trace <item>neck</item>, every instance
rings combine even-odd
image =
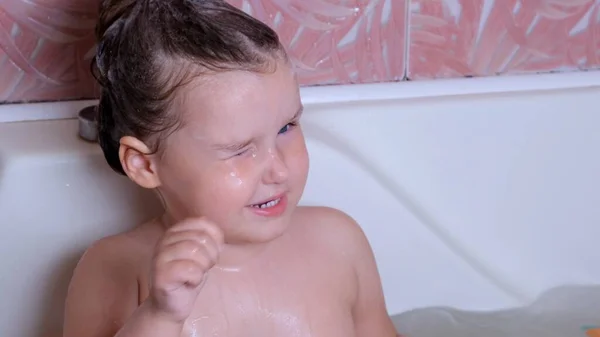
[[[262,254],[268,246],[270,242],[260,243],[254,243],[229,241],[225,237],[225,242],[220,253],[218,261],[214,268],[224,271],[239,271]],[[164,231],[166,231],[179,221],[169,213],[165,212],[159,219],[160,225]]]
[[[226,243],[219,257],[219,259],[215,267],[219,270],[224,271],[240,271],[246,268],[254,261],[261,256],[267,247],[269,243],[255,244],[236,244]]]

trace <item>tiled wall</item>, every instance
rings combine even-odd
[[[429,79],[445,77],[478,76],[512,73],[591,69],[600,65],[600,0],[264,0],[229,0],[233,3],[276,28],[295,62],[303,85],[307,85]],[[98,0],[0,0],[0,102],[77,99],[96,97],[97,88],[89,72],[89,60],[94,51],[93,29]]]

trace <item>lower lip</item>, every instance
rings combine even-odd
[[[287,207],[287,199],[286,195],[283,195],[280,199],[279,203],[276,205],[271,207],[265,208],[249,207],[252,212],[260,216],[269,217],[274,217],[279,216],[284,213]]]

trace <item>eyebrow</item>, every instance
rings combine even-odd
[[[212,146],[213,149],[218,151],[235,152],[240,150],[248,146],[252,143],[252,140],[248,140],[243,142],[228,144],[216,144]]]

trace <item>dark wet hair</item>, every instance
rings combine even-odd
[[[121,174],[125,174],[119,158],[119,141],[124,136],[133,136],[145,142],[156,151],[158,147],[159,139],[179,125],[179,117],[167,111],[173,104],[177,89],[196,76],[208,73],[237,70],[260,72],[270,71],[278,59],[286,59],[285,51],[276,33],[265,24],[222,0],[103,0],[100,7],[100,16],[96,27],[97,53],[92,63],[92,72],[102,88],[98,110],[98,140],[107,161],[112,169]]]

